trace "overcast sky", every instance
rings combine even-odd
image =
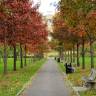
[[[40,2],[41,2],[41,4],[39,10],[42,14],[43,12],[43,15],[53,15],[55,13],[56,7],[57,4],[59,0],[33,0],[35,3]]]

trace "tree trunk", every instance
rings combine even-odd
[[[21,63],[20,67],[23,68],[23,58],[22,49],[22,45],[20,43],[20,55]]]
[[[70,51],[68,51],[68,63],[70,60]]]
[[[75,63],[75,45],[73,43],[73,63]]]
[[[7,72],[7,50],[6,39],[4,42],[4,74],[8,73]]]
[[[59,52],[60,59],[63,60],[64,56],[62,48]]]
[[[72,61],[73,58],[72,57],[72,49],[70,52],[70,61],[72,64],[73,59]]]
[[[16,46],[14,46],[14,61],[13,70],[16,71],[16,63],[17,57],[16,50]]]
[[[35,60],[34,56],[31,56],[31,63],[35,62]]]
[[[83,38],[82,40],[82,69],[85,69],[85,53],[84,48],[85,50],[85,42]]]
[[[25,66],[27,66],[26,57],[26,44],[24,50],[25,48],[25,57],[24,55],[25,59]]]
[[[64,61],[66,61],[66,51],[64,51]]]
[[[67,54],[65,50],[65,62],[67,59]]]
[[[94,51],[93,47],[93,43],[90,39],[90,51],[91,63],[91,68],[94,68]]]
[[[79,57],[79,43],[77,43],[77,66],[79,67],[80,66]]]

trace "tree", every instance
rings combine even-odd
[[[7,20],[9,13],[10,15],[9,10],[6,6],[6,3],[4,2],[2,1],[4,0],[0,1],[0,40],[4,45],[4,74],[8,73],[7,72],[7,49],[6,51],[7,47],[7,40],[9,39],[8,36],[8,30],[7,32],[8,26],[8,21]]]
[[[93,36],[95,37],[94,32],[96,31],[92,32],[92,30],[89,26],[88,28],[89,24],[89,21],[91,21],[90,25],[91,24],[93,23],[95,25],[95,23],[91,22],[96,20],[94,19],[95,20],[90,20],[88,19],[88,15],[91,11],[96,10],[96,7],[94,1],[88,0],[60,0],[59,5],[59,10],[58,8],[59,12],[54,16],[56,17],[52,20],[56,22],[53,22],[53,32],[55,33],[53,33],[56,38],[60,41],[62,40],[62,38],[68,41],[74,45],[75,46],[77,46],[77,66],[80,66],[79,61],[79,47],[81,43],[82,47],[82,68],[85,69],[85,44],[89,42],[90,42],[90,38],[88,37],[92,36],[91,40],[92,39],[94,39]],[[92,61],[93,63],[92,56],[93,58],[92,52],[93,54],[92,49],[92,41],[90,45],[91,47],[90,46],[91,54],[91,66],[93,66]],[[62,27],[62,24],[65,25],[67,25],[67,34],[65,34],[64,27]],[[95,30],[95,26],[90,26]],[[89,30],[90,28],[90,32],[86,32]],[[87,21],[88,23],[86,23]],[[62,23],[61,22],[62,20]],[[59,35],[56,35],[57,34]],[[56,37],[57,36],[59,37]],[[73,48],[74,50],[74,47]],[[74,54],[74,51],[73,52]]]
[[[16,65],[17,55],[16,53],[17,45],[20,45],[20,51],[21,63],[20,67],[23,68],[23,54],[24,52],[25,62],[25,67],[26,65],[26,56],[27,50],[31,50],[27,48],[27,45],[31,45],[31,47],[36,48],[38,48],[39,44],[39,41],[42,42],[42,44],[46,44],[47,42],[47,40],[48,32],[46,27],[48,26],[44,23],[43,22],[42,15],[37,11],[37,7],[35,5],[33,8],[32,3],[32,2],[28,0],[4,0],[4,1],[2,0],[0,7],[0,36],[0,40],[3,44],[4,43],[4,73],[8,72],[7,71],[7,51],[6,53],[7,45],[12,46],[14,50],[14,61],[13,70],[16,71]],[[32,45],[34,41],[35,43],[36,44]],[[40,44],[41,45],[41,43]]]

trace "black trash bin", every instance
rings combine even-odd
[[[58,57],[57,62],[60,62],[60,58],[59,59]]]
[[[54,59],[56,60],[56,56]]]

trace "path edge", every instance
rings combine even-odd
[[[60,71],[64,78],[66,78],[66,79],[65,83],[66,81],[70,87],[71,87],[74,92],[75,92],[76,96],[80,96],[79,92],[74,89],[73,85],[69,79],[68,78],[66,73],[65,72],[64,73],[57,62],[58,68],[59,66],[59,71]]]
[[[36,77],[38,73],[42,68],[42,67],[46,62],[43,62],[45,63],[41,66],[40,70],[39,68],[38,71],[31,77],[30,78],[23,86],[20,91],[16,94],[16,96],[20,96],[21,93],[27,88],[30,83],[32,83],[32,82]]]

